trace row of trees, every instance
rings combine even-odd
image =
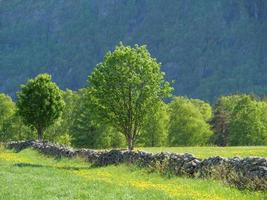
[[[257,99],[254,97],[246,95],[233,95],[231,96],[224,96],[219,99],[213,109],[209,104],[197,99],[189,99],[185,97],[174,97],[172,101],[168,104],[162,103],[156,113],[151,113],[146,121],[136,142],[136,146],[185,146],[204,145],[208,144],[221,146],[242,145],[267,145],[267,101]],[[110,125],[102,122],[96,116],[89,101],[90,95],[87,89],[82,89],[76,92],[69,90],[62,92],[65,105],[64,109],[60,118],[45,131],[44,138],[50,141],[79,147],[98,148],[125,147],[126,141],[123,134]],[[37,131],[25,125],[22,119],[17,112],[17,107],[10,97],[0,93],[0,111],[1,115],[0,122],[0,141],[20,140],[37,138]]]
[[[171,97],[172,88],[168,82],[164,80],[164,73],[161,72],[159,63],[151,57],[145,46],[137,46],[131,47],[120,44],[113,51],[106,54],[102,63],[98,64],[88,79],[88,86],[75,92],[70,90],[61,91],[56,84],[51,81],[51,76],[47,74],[42,74],[22,85],[21,91],[17,93],[17,100],[16,105],[8,95],[0,94],[0,141],[31,139],[37,136],[39,140],[47,139],[54,142],[73,145],[77,147],[103,148],[128,146],[129,151],[133,149],[134,145],[145,146],[174,146],[214,144],[219,145],[262,145],[267,144],[267,101],[246,95],[236,95],[220,97],[213,109],[208,103],[197,99],[191,99],[184,97]],[[171,103],[165,103],[168,97]]]

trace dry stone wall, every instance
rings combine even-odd
[[[241,158],[237,157],[231,158],[224,158],[219,156],[211,157],[204,159],[197,158],[188,153],[183,154],[163,152],[154,154],[146,152],[140,151],[115,150],[105,151],[101,151],[86,149],[75,149],[46,142],[41,143],[32,140],[32,141],[11,142],[6,144],[6,147],[10,149],[15,149],[16,151],[20,151],[26,148],[32,148],[42,153],[58,157],[62,156],[71,158],[76,157],[81,157],[97,166],[105,166],[113,164],[130,163],[153,170],[158,170],[166,174],[170,174],[178,176],[186,176],[200,178],[213,178],[222,180],[230,185],[234,185],[240,188],[246,188],[260,190],[267,190],[267,158],[255,157],[251,157]]]

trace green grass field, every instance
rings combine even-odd
[[[238,189],[229,187],[217,181],[193,179],[177,177],[173,178],[167,178],[155,173],[149,173],[145,170],[130,166],[123,165],[98,168],[91,167],[90,164],[80,160],[58,159],[50,158],[40,154],[30,149],[27,149],[19,153],[0,149],[0,200],[14,200],[12,199],[24,200],[39,199],[51,200],[67,199],[65,200],[80,199],[99,199],[103,200],[108,199],[123,199],[127,200],[132,199],[143,199],[147,200],[152,199],[172,199],[191,200],[195,199],[212,200],[221,200],[225,199],[242,200],[256,200],[260,199],[262,200],[267,198],[267,194],[262,192],[240,191]]]
[[[140,148],[138,149],[142,150],[155,153],[158,152],[167,152],[186,153],[184,152],[190,153],[200,158],[205,158],[213,156],[232,157],[238,156],[243,157],[250,156],[267,157],[267,146],[244,146],[242,147],[160,147],[144,148]]]

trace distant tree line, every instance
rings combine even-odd
[[[240,94],[220,97],[213,106],[201,100],[178,96],[171,96],[172,90],[171,84],[163,79],[165,74],[161,72],[159,63],[151,57],[145,46],[136,45],[132,47],[119,44],[113,52],[108,52],[101,63],[97,65],[95,69],[88,79],[88,86],[77,91],[61,91],[48,74],[41,74],[25,83],[17,94],[17,103],[13,102],[11,98],[4,94],[0,94],[0,141],[35,139],[44,140],[80,147],[93,148],[106,148],[127,147],[130,151],[136,146],[179,146],[212,145],[226,146],[239,145],[267,145],[267,100],[258,98],[250,95]]]
[[[53,75],[53,80],[58,83],[61,88],[69,88],[75,90],[85,86],[88,74],[92,72],[97,63],[101,61],[106,51],[113,48],[119,41],[132,45],[136,43],[146,43],[151,53],[163,63],[162,68],[166,75],[167,80],[177,80],[173,85],[175,95],[187,95],[192,98],[198,98],[214,103],[219,96],[231,94],[237,91],[244,93],[252,92],[263,97],[267,92],[266,84],[267,80],[267,0],[130,0],[110,1],[88,0],[70,1],[46,0],[42,1],[32,0],[25,1],[13,0],[2,0],[0,10],[2,19],[0,36],[1,42],[0,61],[0,90],[14,97],[19,85],[27,79],[39,73],[48,72]]]

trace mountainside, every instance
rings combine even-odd
[[[236,92],[252,92],[262,95],[267,93],[267,1],[262,0],[142,0],[14,0],[0,0],[0,41],[1,45],[0,58],[0,92],[4,92],[14,96],[21,83],[41,72],[51,73],[54,79],[62,89],[68,88],[75,89],[85,86],[87,77],[97,63],[101,62],[106,51],[111,50],[120,41],[126,44],[146,44],[152,55],[158,59],[167,75],[167,80],[176,80],[175,87],[175,95],[184,95],[212,101],[218,96]]]

